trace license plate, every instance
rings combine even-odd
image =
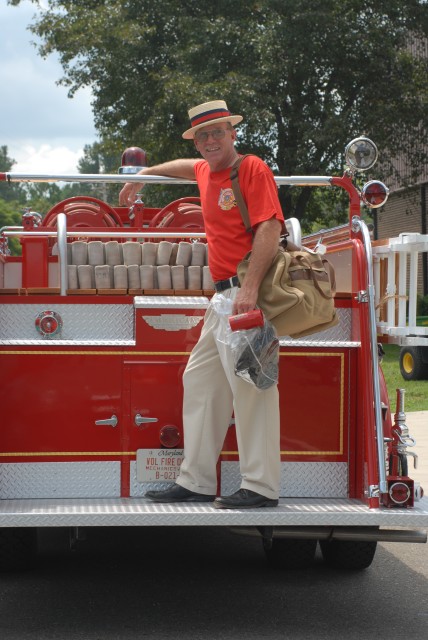
[[[180,467],[183,459],[183,449],[139,449],[136,456],[137,482],[174,482],[178,476]]]

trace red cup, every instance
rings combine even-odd
[[[229,317],[229,323],[232,331],[242,330],[246,330],[265,325],[264,324],[264,318],[263,313],[261,309],[256,309],[248,312],[232,316]]]

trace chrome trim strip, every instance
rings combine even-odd
[[[0,346],[41,346],[49,348],[54,348],[58,346],[122,346],[131,347],[136,346],[136,341],[128,340],[49,340],[0,340]]]
[[[298,341],[290,339],[280,339],[279,343],[281,347],[306,347],[317,348],[315,347],[324,348],[357,348],[361,347],[361,342],[349,341],[315,341],[298,339],[300,340]]]
[[[208,298],[204,296],[136,296],[134,299],[134,307],[137,309],[156,309],[160,308],[164,309],[167,308],[171,309],[175,308],[200,309],[206,309],[209,305],[210,302]]]

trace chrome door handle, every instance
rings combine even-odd
[[[157,418],[144,417],[139,414],[136,414],[134,419],[136,426],[140,426],[146,423],[149,423],[158,422]]]
[[[110,419],[98,420],[94,422],[96,423],[94,424],[103,426],[104,425],[115,427],[117,426],[118,422],[117,416],[113,414]]]

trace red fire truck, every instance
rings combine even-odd
[[[349,195],[349,222],[302,239],[297,219],[286,220],[293,242],[324,251],[335,268],[337,287],[335,301],[339,322],[335,327],[300,339],[280,336],[281,480],[279,507],[247,510],[219,510],[208,504],[157,504],[145,499],[146,490],[166,488],[176,477],[183,454],[182,403],[182,374],[214,292],[208,268],[202,217],[194,198],[173,202],[162,209],[147,208],[139,198],[131,208],[114,207],[94,197],[72,197],[57,204],[43,217],[32,211],[25,212],[21,226],[0,229],[0,342],[2,415],[0,434],[0,568],[25,566],[36,552],[38,529],[49,527],[69,528],[76,534],[81,528],[105,526],[223,526],[241,534],[260,536],[269,563],[286,568],[304,566],[313,560],[318,541],[325,561],[340,568],[361,569],[371,565],[378,541],[427,542],[428,500],[412,477],[408,461],[414,441],[406,425],[403,390],[398,390],[396,407],[390,410],[378,343],[382,293],[388,284],[377,270],[369,229],[361,216],[361,206],[376,207],[383,205],[389,190],[379,181],[368,181],[360,191],[355,180],[378,159],[375,145],[364,137],[353,140],[346,148],[346,169],[342,177],[320,176],[276,177],[278,184],[342,189]],[[35,175],[0,173],[2,181],[44,181],[185,183],[164,177],[134,175],[126,163],[117,175]],[[240,487],[240,474],[233,415],[218,465],[218,493],[228,494]],[[7,241],[14,236],[21,240],[22,256],[11,256]],[[384,340],[395,336],[390,323]]]

